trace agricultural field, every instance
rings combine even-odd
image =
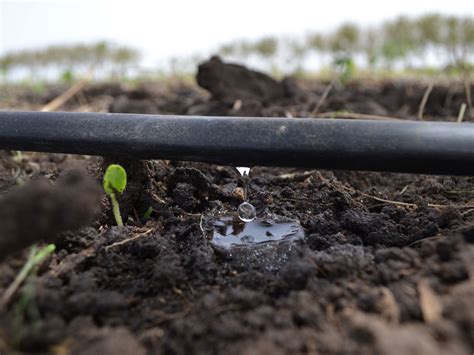
[[[234,167],[168,160],[132,161],[119,156],[100,157],[8,151],[0,154],[0,279],[0,353],[119,354],[472,354],[474,341],[474,178],[371,172],[307,170],[290,168],[251,167],[248,179],[243,179]],[[466,93],[472,92],[473,84],[463,76],[438,80],[390,79],[364,80],[345,77],[348,61],[336,80],[289,79],[275,80],[239,65],[230,65],[215,56],[200,66],[195,83],[157,82],[84,84],[68,99],[53,105],[54,110],[67,111],[218,116],[343,118],[467,122],[473,120]],[[247,201],[256,207],[257,215],[278,215],[298,221],[305,233],[288,248],[277,248],[269,255],[252,254],[252,244],[222,254],[211,242],[206,219],[217,214],[234,216],[247,188]],[[51,102],[64,94],[67,84],[45,86],[40,92],[12,85],[4,94],[0,109],[31,110],[52,109]],[[109,198],[101,186],[105,170],[111,164],[120,164],[127,173],[127,188],[116,196],[124,226],[118,227]],[[40,238],[55,244],[39,244],[36,249],[5,253]],[[21,286],[7,293],[27,261],[30,267]]]

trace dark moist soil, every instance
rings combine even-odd
[[[0,314],[0,353],[111,354],[434,354],[472,354],[474,343],[474,179],[470,177],[450,177],[360,172],[331,172],[255,167],[250,174],[249,195],[260,214],[271,213],[299,220],[307,236],[288,248],[276,249],[272,257],[243,262],[238,251],[231,257],[214,250],[203,232],[205,219],[220,212],[234,213],[242,198],[242,182],[233,168],[194,163],[162,161],[129,162],[109,157],[105,159],[24,152],[22,160],[7,151],[1,154],[0,177],[0,196],[7,198],[18,181],[28,182],[42,176],[54,181],[68,169],[82,167],[99,182],[105,165],[112,161],[124,164],[129,174],[129,186],[120,201],[126,228],[116,228],[107,199],[103,196],[101,212],[92,225],[75,232],[63,233],[56,242],[57,250],[38,270],[38,277],[29,281],[35,293],[24,312],[17,312],[21,289]],[[227,101],[225,93],[213,98],[194,87],[164,88],[150,85],[129,89],[116,85],[91,87],[83,92],[91,108],[108,100],[111,111],[153,113],[245,115],[303,115],[314,106],[325,87],[319,84],[297,84],[286,79],[278,96],[254,94],[255,99],[231,97],[234,102]],[[346,110],[360,113],[409,117],[416,114],[426,86],[416,83],[355,83],[334,89],[322,111]],[[462,94],[462,85],[454,84],[434,89],[426,108],[426,116],[438,120],[454,120]],[[12,255],[0,264],[0,290],[3,294],[26,260],[27,250]],[[19,108],[45,103],[47,99],[30,95],[11,98]],[[147,221],[142,216],[150,206],[155,210]],[[79,104],[71,101],[65,109],[76,110]],[[212,85],[204,84],[201,72],[200,83],[212,91]],[[0,208],[17,208],[14,202]],[[444,105],[449,92],[450,105]]]

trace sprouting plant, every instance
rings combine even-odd
[[[18,288],[22,283],[31,273],[36,271],[38,266],[42,263],[47,256],[54,252],[55,248],[55,244],[50,244],[38,250],[35,244],[31,247],[29,255],[27,261],[14,280],[7,289],[2,296],[0,300],[0,310],[4,307]]]
[[[343,57],[339,57],[334,60],[334,65],[338,70],[340,74],[339,73],[339,78],[342,83],[345,83],[353,77],[355,70],[355,65],[354,61],[351,57],[347,56],[341,56]]]
[[[15,349],[20,340],[25,334],[24,322],[27,318],[30,324],[37,329],[40,318],[40,314],[36,302],[36,284],[38,269],[40,265],[56,248],[54,244],[50,244],[40,249],[35,244],[31,247],[27,261],[0,299],[0,310],[6,306],[13,295],[23,282],[24,283],[17,301],[14,306],[14,312],[15,316],[13,321],[14,333],[12,340],[12,345]]]
[[[110,197],[113,209],[113,213],[117,224],[119,227],[123,227],[123,223],[118,202],[116,197],[116,193],[122,194],[125,189],[127,182],[127,175],[125,169],[121,166],[117,164],[112,164],[108,166],[108,167],[104,175],[103,184],[104,190],[109,197]]]
[[[144,214],[143,218],[146,220],[149,219],[154,211],[153,207],[151,205],[146,211]]]
[[[22,151],[18,150],[14,152],[13,160],[16,162],[21,162],[23,160],[23,156]]]

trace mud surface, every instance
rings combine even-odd
[[[100,217],[90,226],[73,233],[64,233],[57,243],[57,252],[43,264],[34,283],[34,297],[28,306],[38,311],[18,313],[19,292],[0,314],[0,352],[96,354],[398,354],[472,354],[474,342],[474,221],[474,178],[355,172],[329,172],[255,167],[251,170],[248,188],[250,202],[255,205],[260,216],[269,212],[299,221],[307,236],[264,261],[254,260],[237,264],[211,247],[202,224],[203,218],[218,213],[234,214],[242,199],[242,180],[233,168],[193,163],[158,161],[135,163],[108,158],[126,165],[131,181],[120,202],[126,228],[115,228],[108,201],[103,198]],[[203,114],[302,115],[315,106],[325,85],[313,84],[313,90],[300,83],[288,97],[262,103],[258,100],[231,104],[211,98],[198,89],[187,87],[168,89],[95,87],[84,92],[91,105],[107,96],[114,109],[127,110],[126,102],[151,105],[156,112],[182,114],[199,112]],[[367,85],[354,83],[334,90],[320,111],[343,110],[371,114],[409,117],[415,115],[425,87],[415,83],[382,83]],[[24,153],[20,162],[11,152],[4,152],[0,169],[0,194],[8,196],[19,177],[27,181],[43,175],[51,179],[72,166],[82,166],[99,182],[104,163],[101,159],[31,153]],[[452,87],[439,87],[440,97],[427,103],[426,116],[439,120],[455,120],[458,103],[462,101],[462,86],[453,83]],[[27,251],[21,256],[12,256],[0,264],[0,293],[10,284],[25,261]],[[154,209],[149,219],[143,217],[150,206]],[[448,105],[443,101],[448,92],[452,96]],[[143,107],[133,106],[134,110],[150,112]],[[66,109],[76,109],[72,101]]]

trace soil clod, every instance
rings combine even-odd
[[[17,188],[4,196],[0,199],[0,218],[1,222],[0,229],[0,260],[6,256],[38,241],[53,241],[60,232],[77,229],[88,224],[92,223],[97,214],[100,203],[101,194],[98,184],[89,177],[78,171],[71,171],[53,185],[45,179],[40,179]]]

